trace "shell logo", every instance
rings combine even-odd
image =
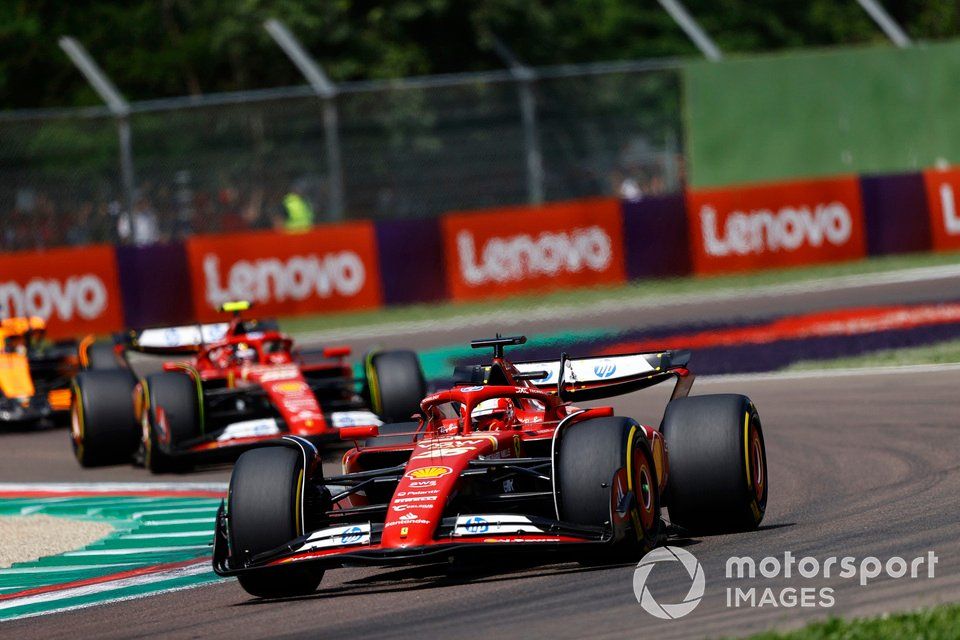
[[[293,381],[291,382],[284,382],[276,384],[274,388],[280,392],[289,393],[297,393],[305,390],[306,386],[303,382],[297,381]]]
[[[405,477],[412,480],[434,478],[442,477],[452,473],[452,469],[447,466],[430,466],[413,470],[405,474]]]

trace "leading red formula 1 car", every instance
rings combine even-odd
[[[277,330],[272,321],[243,320],[239,315],[251,305],[239,301],[223,306],[235,315],[229,323],[136,330],[105,353],[102,343],[88,349],[88,357],[99,358],[98,368],[80,373],[74,380],[71,439],[77,460],[85,467],[135,460],[155,472],[188,467],[198,463],[231,461],[248,448],[289,433],[316,442],[337,437],[340,427],[377,426],[384,420],[406,419],[417,410],[426,387],[417,355],[410,351],[384,351],[367,354],[363,375],[358,379],[346,358],[351,353],[348,347],[330,347],[312,353],[295,350],[291,338]],[[136,376],[130,354],[162,356],[175,359],[162,364],[162,371]]]
[[[542,362],[510,363],[503,355],[504,346],[524,343],[523,337],[475,340],[473,346],[494,348],[492,364],[458,370],[459,385],[423,399],[419,422],[341,430],[342,438],[366,440],[343,455],[343,474],[324,478],[316,448],[298,437],[285,438],[282,444],[249,451],[239,458],[231,478],[228,503],[218,512],[213,558],[214,571],[223,576],[236,576],[247,593],[262,597],[290,596],[315,591],[326,568],[363,563],[379,565],[436,561],[480,549],[528,550],[532,547],[565,548],[585,556],[599,552],[626,560],[643,554],[661,539],[661,506],[668,506],[672,523],[689,531],[738,531],[756,528],[764,516],[767,492],[765,452],[759,417],[750,399],[739,395],[687,396],[694,377],[686,368],[690,352],[666,352]],[[580,409],[571,404],[639,390],[670,378],[678,380],[659,430],[616,415],[611,407]]]

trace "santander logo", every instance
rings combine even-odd
[[[32,278],[22,285],[15,281],[0,281],[0,317],[25,316],[37,316],[48,319],[56,315],[60,320],[69,321],[76,316],[85,320],[90,320],[100,317],[108,306],[108,293],[104,282],[96,275],[88,273],[83,275],[71,276],[63,280],[38,277]]]
[[[465,282],[473,287],[491,282],[498,283],[523,280],[534,277],[555,276],[563,272],[576,273],[586,270],[602,272],[610,266],[613,256],[612,239],[599,225],[565,231],[553,232],[546,231],[536,235],[522,234],[506,237],[492,237],[478,248],[473,233],[466,230],[460,231],[456,237],[460,271]]]
[[[837,246],[842,246],[850,240],[853,229],[853,219],[847,207],[842,202],[834,201],[826,204],[818,203],[812,208],[802,205],[796,207],[786,206],[774,211],[767,209],[758,209],[745,212],[735,210],[725,217],[723,228],[719,227],[717,210],[708,204],[700,208],[701,234],[706,254],[713,256],[742,255],[784,251],[789,252],[795,251],[805,245],[816,248],[828,243]]]
[[[357,295],[363,288],[366,281],[366,270],[363,262],[357,253],[350,251],[335,251],[320,256],[313,254],[302,256],[295,255],[285,260],[270,258],[254,260],[238,260],[231,265],[224,278],[221,274],[219,257],[211,252],[203,256],[203,266],[206,288],[206,299],[213,307],[234,299],[251,299],[261,303],[292,300],[301,301],[313,296],[328,298],[334,296],[351,297]]]

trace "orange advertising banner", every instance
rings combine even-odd
[[[924,170],[923,175],[926,191],[933,249],[939,251],[953,251],[960,250],[960,212],[958,212],[958,197],[960,197],[960,168],[951,168],[944,170]]]
[[[859,180],[851,175],[847,177],[688,191],[687,196],[687,211],[694,271],[698,273],[721,273],[852,260],[866,257],[864,220]]]
[[[97,245],[80,248],[55,249],[39,252],[20,252],[0,255],[0,317],[38,316],[46,320],[48,336],[54,338],[75,337],[90,333],[108,333],[123,329],[123,312],[115,252],[112,246]]]
[[[454,300],[471,300],[527,292],[595,285],[622,283],[625,279],[625,268],[622,224],[619,200],[603,198],[549,204],[538,207],[516,207],[470,212],[447,213],[441,220],[449,294]]]
[[[293,315],[380,307],[382,298],[374,225],[369,222],[352,222],[343,224],[322,226],[303,233],[289,233],[269,231],[192,237],[186,241],[195,316],[199,321],[213,321],[223,316],[214,310],[225,301],[242,299],[256,302],[258,315]]]

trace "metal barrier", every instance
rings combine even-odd
[[[135,182],[129,194],[119,171],[121,152],[117,122],[105,108],[0,113],[0,251],[102,241],[144,244],[200,233],[281,227],[286,221],[285,197],[295,193],[307,201],[317,223],[345,218],[396,219],[431,216],[448,211],[605,195],[627,197],[678,191],[681,180],[681,83],[679,63],[673,60],[538,68],[525,78],[507,71],[340,84],[329,104],[306,86],[132,103],[129,118]],[[329,138],[331,106],[337,137]],[[331,151],[338,151],[339,163],[329,162]]]

